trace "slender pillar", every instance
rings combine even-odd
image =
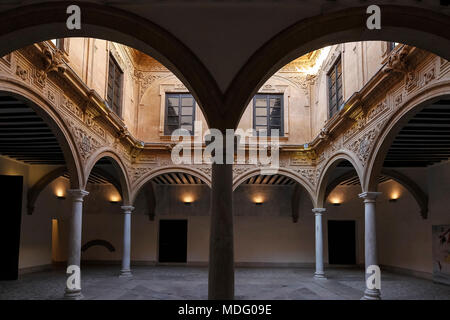
[[[381,293],[379,289],[373,289],[367,287],[367,277],[371,275],[367,273],[367,271],[369,266],[378,266],[377,251],[376,226],[376,198],[382,193],[378,192],[366,192],[359,194],[360,198],[364,199],[365,209],[365,266],[366,288],[364,295],[362,299],[367,300],[377,300],[381,299]]]
[[[75,279],[81,274],[74,271],[74,268],[79,270],[80,266],[81,252],[82,222],[83,198],[90,193],[80,189],[70,189],[68,193],[72,201],[72,215],[70,220],[68,244],[68,259],[67,263],[69,272],[75,272],[66,280],[65,298],[70,299],[82,299],[81,286],[75,289],[73,284],[80,283],[81,279]]]
[[[316,263],[316,270],[313,278],[320,279],[326,279],[324,271],[323,258],[323,235],[322,220],[322,216],[326,209],[324,208],[316,208],[312,209],[315,215],[315,249],[316,255],[315,253]]]
[[[123,206],[121,207],[124,211],[124,219],[123,242],[123,249],[122,266],[120,274],[120,277],[131,277],[132,275],[130,267],[131,242],[131,213],[135,208],[132,206]]]
[[[234,299],[234,266],[233,243],[233,226],[232,203],[232,164],[212,164],[212,177],[211,210],[210,242],[209,265],[208,294],[209,299]]]

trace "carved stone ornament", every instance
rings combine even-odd
[[[103,145],[98,140],[91,136],[85,131],[81,128],[77,126],[73,120],[66,118],[66,121],[79,147],[80,155],[84,160],[88,159],[90,155],[101,147]]]
[[[406,46],[403,46],[400,50],[393,52],[389,57],[389,58],[385,72],[390,72],[395,71],[393,72],[407,73],[409,69],[409,68],[406,61],[407,61],[407,57],[410,51],[410,47]]]
[[[57,72],[61,74],[65,72],[67,67],[63,60],[64,54],[60,49],[53,50],[46,47],[43,51],[43,70],[37,71],[37,83],[44,83],[49,73],[53,72]]]
[[[17,65],[16,70],[16,75],[20,77],[23,81],[26,81],[28,78],[28,70],[24,69],[21,65]]]

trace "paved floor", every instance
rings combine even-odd
[[[91,266],[82,268],[82,286],[85,299],[207,299],[207,269],[203,268],[158,266],[154,267],[133,267],[134,278],[126,279],[117,277],[119,266]],[[237,299],[361,299],[364,287],[364,283],[362,270],[356,269],[327,269],[328,280],[316,280],[312,279],[313,270],[309,269],[283,268],[237,268],[236,273],[236,286],[235,291]],[[0,281],[0,299],[61,299],[65,283],[64,269],[50,271],[23,275],[16,281]],[[436,284],[430,281],[406,276],[383,272],[382,277],[382,299],[450,299],[450,286]]]

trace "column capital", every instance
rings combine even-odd
[[[121,206],[121,208],[124,212],[125,213],[130,213],[136,208],[133,206]]]
[[[81,189],[70,189],[68,190],[67,191],[70,196],[71,196],[74,201],[83,201],[83,199],[87,194],[88,196],[89,192]]]
[[[313,208],[312,211],[315,215],[320,215],[326,212],[326,208]]]
[[[361,198],[365,200],[363,201],[375,201],[378,196],[382,194],[381,192],[363,192],[358,195],[360,199]]]

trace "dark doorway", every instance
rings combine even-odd
[[[338,220],[328,220],[328,244],[329,264],[338,264],[349,265],[356,264],[356,242],[355,225],[355,221],[351,221],[347,220],[346,221]]]
[[[159,262],[175,262],[182,263],[187,261],[187,220],[160,220],[159,237]]]
[[[23,183],[23,176],[10,176],[0,175],[0,202],[2,206],[2,219],[0,235],[0,251],[2,255],[2,259],[0,265],[0,280],[18,280],[19,256],[20,239],[21,225],[22,201]]]

